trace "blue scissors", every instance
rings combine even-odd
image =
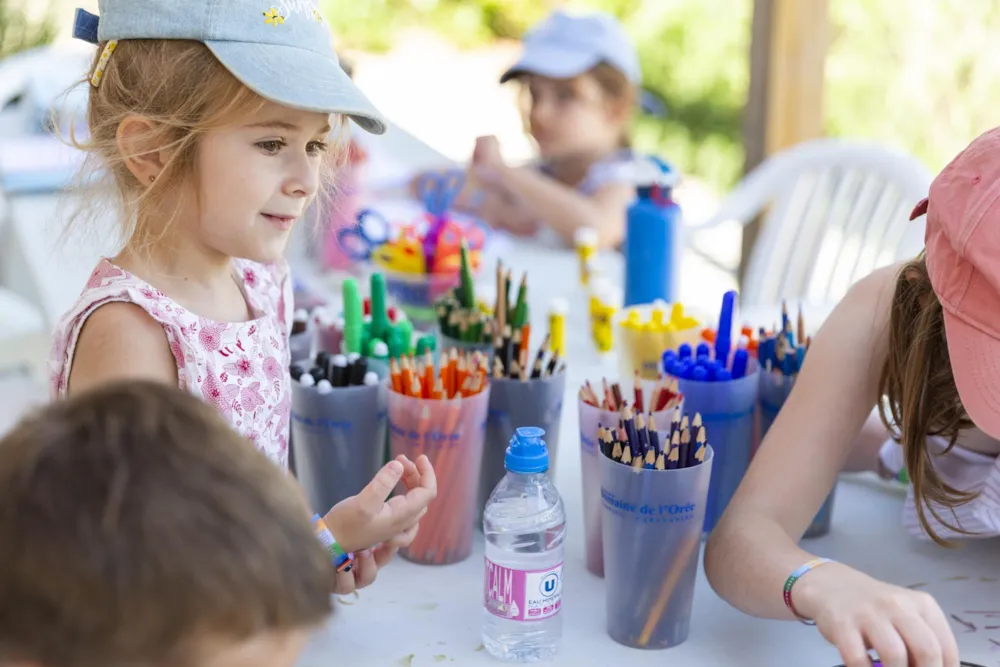
[[[358,213],[356,226],[346,227],[338,231],[337,236],[338,242],[345,253],[355,261],[366,261],[370,259],[375,249],[391,240],[391,227],[389,223],[382,215],[371,209],[363,209]]]
[[[450,169],[442,173],[425,173],[416,182],[416,192],[428,213],[436,218],[442,218],[447,212],[465,184],[465,176],[463,171],[459,169]]]

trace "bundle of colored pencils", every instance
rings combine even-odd
[[[650,414],[678,407],[683,397],[679,390],[677,378],[667,379],[661,374],[650,398],[648,406],[645,404],[643,384],[637,370],[634,386],[633,402],[631,408],[634,414],[642,415],[646,413]],[[602,377],[602,391],[599,397],[588,380],[584,383],[579,392],[579,398],[586,403],[601,410],[619,412],[623,411],[628,405],[623,396],[621,386],[618,382],[609,385],[606,379]]]
[[[533,362],[529,362],[529,342],[527,338],[520,338],[516,336],[512,339],[501,339],[494,350],[493,369],[493,378],[519,379],[524,381],[549,377],[565,371],[565,362],[561,361],[557,351],[553,351],[549,355],[549,346],[550,336],[546,335],[536,354]],[[516,330],[519,335],[522,330]]]
[[[661,432],[657,428],[654,415],[650,415],[647,421],[642,414],[635,415],[627,405],[622,411],[617,426],[605,426],[601,423],[598,428],[598,440],[601,453],[612,460],[637,469],[674,470],[696,466],[703,462],[706,454],[707,437],[700,413],[696,413],[690,424],[686,415],[682,415],[679,407],[675,409],[669,430]]]
[[[792,324],[788,314],[787,306],[783,301],[782,308],[782,326],[780,332],[775,325],[770,333],[760,328],[760,342],[758,348],[758,354],[760,362],[765,371],[782,375],[786,377],[796,377],[799,372],[806,353],[811,343],[811,338],[807,336],[803,314],[800,305],[797,321],[797,332],[793,332]]]
[[[501,339],[527,338],[529,315],[527,296],[527,273],[522,276],[515,303],[511,306],[510,295],[512,277],[509,269],[505,271],[501,261],[497,262],[497,298],[491,313],[480,307],[476,301],[470,273],[468,282],[463,271],[462,283],[437,302],[436,308],[440,330],[447,337],[464,342],[489,344]]]
[[[460,353],[454,347],[446,352],[442,351],[439,369],[436,369],[430,350],[425,353],[423,358],[403,356],[390,362],[391,387],[394,392],[416,398],[441,400],[472,396],[484,390],[487,385],[487,357],[480,352]]]

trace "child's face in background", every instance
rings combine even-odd
[[[261,110],[232,127],[208,133],[198,146],[197,169],[199,187],[195,228],[184,232],[194,232],[205,246],[224,255],[264,262],[275,261],[282,256],[292,229],[316,195],[320,185],[320,169],[331,128],[329,115],[290,109],[268,102]]]
[[[595,78],[588,73],[572,79],[555,79],[534,75],[525,75],[524,81],[529,103],[528,119],[529,131],[537,143],[542,158],[557,159],[601,155],[617,149],[623,133],[627,115],[607,95]]]

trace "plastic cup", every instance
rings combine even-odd
[[[416,328],[426,328],[435,324],[437,318],[434,303],[459,283],[460,277],[458,273],[438,274],[411,274],[383,270],[387,292],[413,323]]]
[[[480,518],[491,492],[507,473],[504,464],[506,449],[516,429],[527,426],[537,426],[545,431],[550,463],[548,475],[552,476],[556,467],[562,407],[565,390],[566,372],[533,380],[491,379],[490,398],[477,507]]]
[[[706,431],[707,439],[715,451],[715,459],[712,469],[712,477],[705,517],[705,534],[709,533],[715,526],[735,492],[749,466],[754,440],[754,415],[757,404],[759,384],[759,367],[755,359],[751,359],[745,377],[723,382],[713,382],[678,379],[679,387],[684,396],[684,412],[690,416],[700,412]]]
[[[383,463],[387,421],[386,416],[388,390],[385,384],[337,388],[327,394],[320,394],[315,387],[305,387],[296,382],[292,385],[291,446],[296,476],[302,485],[313,510],[322,515],[341,500],[359,493],[373,478]]]
[[[616,642],[632,648],[661,649],[679,645],[688,637],[701,540],[714,457],[712,448],[708,446],[704,462],[696,466],[674,470],[637,470],[600,455],[603,536],[606,588],[607,631]]]
[[[795,382],[795,378],[778,373],[761,371],[760,375],[759,392],[760,420],[760,441],[762,441],[774,420],[790,394]],[[835,485],[815,517],[803,535],[804,538],[812,538],[826,535],[830,529],[836,490]]]
[[[644,321],[648,321],[652,310],[652,306],[634,306],[622,310],[616,316],[614,339],[617,347],[619,376],[623,379],[633,378],[637,369],[644,380],[656,380],[662,369],[661,361],[663,352],[668,349],[675,349],[683,343],[687,343],[694,347],[701,341],[701,324],[686,330],[664,331],[657,331],[645,328],[635,329],[625,326],[630,311],[639,311]],[[668,305],[665,311],[669,317],[670,310]]]
[[[490,391],[488,386],[480,393],[469,397],[446,400],[432,400],[410,397],[394,392],[389,392],[389,439],[393,457],[403,454],[412,459],[426,454],[437,473],[438,494],[421,521],[420,531],[411,546],[400,550],[401,556],[414,563],[442,565],[456,563],[466,559],[471,553],[476,512],[480,471]]]
[[[289,342],[290,357],[292,364],[311,360],[314,336],[314,329],[308,328],[303,332],[290,335]]]
[[[606,427],[617,426],[620,416],[619,412],[602,410],[578,399],[579,432],[581,451],[581,472],[586,564],[588,571],[599,577],[605,576],[602,523],[601,474],[599,459],[603,458],[597,445],[597,433],[599,424]],[[653,414],[653,418],[658,425],[670,424],[672,409]]]

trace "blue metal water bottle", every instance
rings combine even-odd
[[[655,160],[656,169],[643,173],[637,184],[637,200],[628,208],[624,246],[625,274],[624,307],[651,303],[657,300],[675,304],[678,294],[678,278],[680,261],[682,224],[680,207],[672,200],[672,189],[677,177],[666,163]]]

